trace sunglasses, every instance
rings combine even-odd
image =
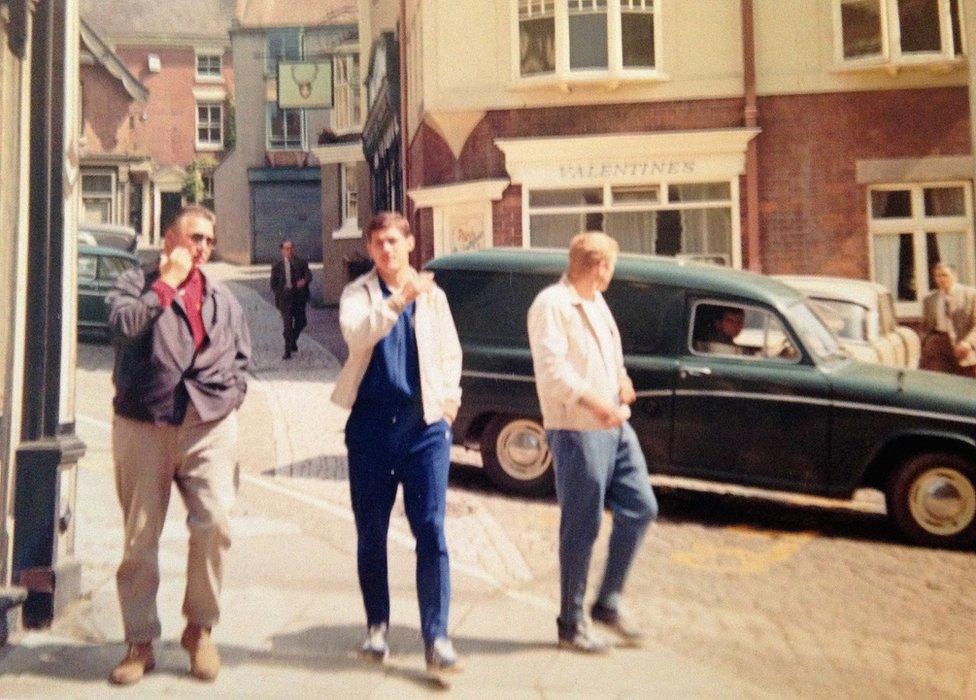
[[[200,245],[204,244],[211,248],[215,247],[216,241],[215,237],[207,236],[204,234],[196,233],[189,236],[190,240],[196,245]]]

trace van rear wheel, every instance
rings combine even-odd
[[[960,455],[947,452],[923,453],[908,459],[889,479],[886,497],[888,514],[910,540],[922,545],[957,548],[968,547],[976,543],[976,465]]]
[[[502,414],[495,416],[487,425],[481,437],[481,452],[487,476],[495,485],[508,492],[531,496],[551,494],[554,487],[554,476],[551,454],[546,443],[545,432],[539,418]]]

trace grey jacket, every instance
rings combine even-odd
[[[246,390],[246,372],[251,350],[249,330],[241,307],[228,288],[220,282],[206,277],[202,312],[207,338],[199,351],[195,351],[192,333],[182,297],[178,294],[168,308],[163,308],[152,286],[159,276],[158,270],[147,272],[136,268],[121,274],[107,299],[115,353],[113,380],[116,390],[113,406],[116,414],[138,421],[176,425],[182,422],[188,402],[192,401],[202,420],[209,421],[224,417],[242,404]]]

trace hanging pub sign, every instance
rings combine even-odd
[[[314,109],[331,108],[333,104],[333,70],[331,58],[299,61],[282,61],[278,62],[277,83],[277,100],[279,109],[289,109],[293,108]]]

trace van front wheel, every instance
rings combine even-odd
[[[545,433],[540,420],[536,418],[501,414],[491,419],[484,431],[481,441],[481,452],[487,476],[498,487],[512,493],[533,496],[550,494],[554,487],[554,473],[552,467],[552,458],[546,442]]]
[[[976,543],[976,465],[960,455],[946,452],[922,453],[906,461],[890,478],[886,494],[888,513],[907,537],[918,544],[942,547],[968,547]]]

